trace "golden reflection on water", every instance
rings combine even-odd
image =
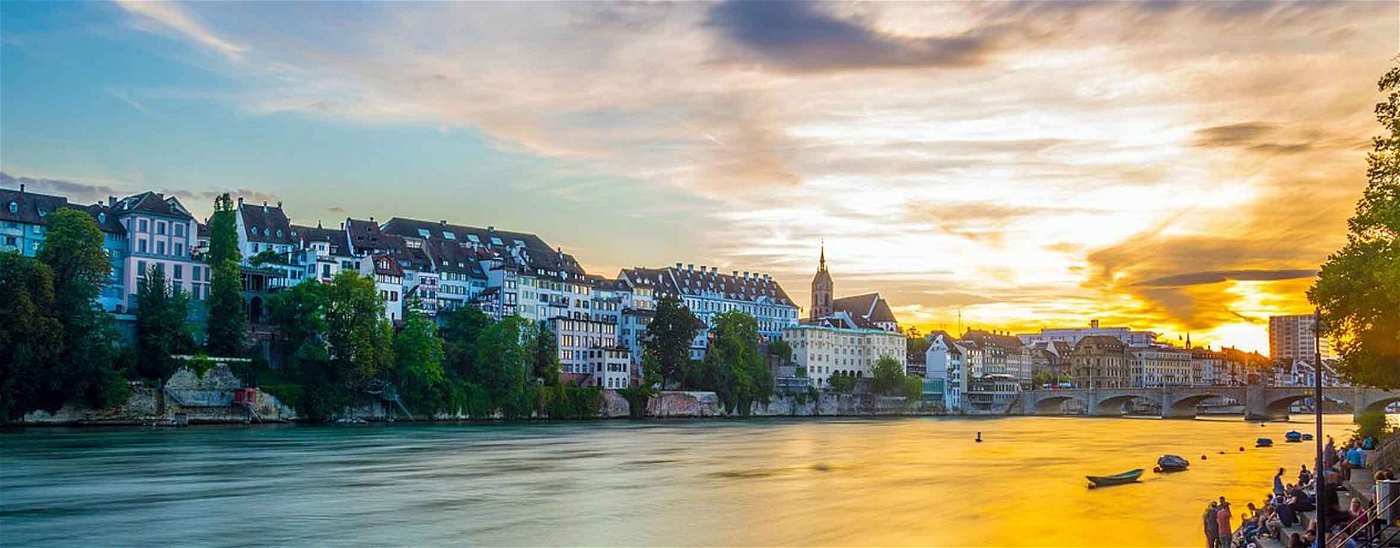
[[[954,418],[632,421],[494,425],[431,425],[27,431],[0,436],[0,531],[7,546],[65,546],[87,544],[99,537],[107,545],[211,545],[528,546],[646,546],[673,545],[764,546],[1201,546],[1201,514],[1208,501],[1222,494],[1234,502],[1236,521],[1248,501],[1261,501],[1280,465],[1294,478],[1299,465],[1312,462],[1313,445],[1283,443],[1287,430],[1312,431],[1306,422],[1260,426],[1234,418],[1194,420],[1005,417],[981,419]],[[1089,490],[1084,476],[1118,473],[1133,468],[1147,468],[1142,483]],[[1193,462],[1189,472],[1161,476],[1149,470],[1163,453],[1180,454]],[[1343,440],[1351,429],[1350,416],[1329,416],[1326,431]],[[1274,448],[1254,449],[1255,438],[1274,438]]]
[[[685,543],[737,545],[1114,546],[1199,546],[1204,542],[1200,515],[1209,501],[1224,494],[1232,502],[1237,520],[1247,501],[1260,502],[1270,488],[1273,474],[1282,465],[1294,479],[1299,465],[1312,462],[1314,445],[1284,443],[1284,433],[1293,429],[1311,431],[1310,423],[1272,423],[1263,428],[1236,418],[1189,421],[1066,418],[950,419],[791,424],[770,435],[771,445],[741,451],[726,465],[719,465],[694,497],[695,511],[667,527],[694,533]],[[1141,483],[1088,490],[1085,474],[1106,475],[1136,468],[1147,469]],[[1157,456],[1176,453],[1192,460],[1191,471],[1163,476],[1150,471]],[[1343,440],[1351,429],[1350,417],[1327,417],[1325,431]],[[1255,450],[1253,441],[1261,435],[1275,439],[1275,447]],[[976,431],[982,431],[985,443],[973,443]]]

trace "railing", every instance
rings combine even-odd
[[[1377,501],[1369,507],[1364,509],[1362,515],[1368,516],[1366,527],[1358,527],[1349,534],[1339,539],[1328,539],[1328,548],[1339,548],[1346,545],[1359,534],[1368,529],[1375,529],[1380,523],[1379,516],[1400,502],[1400,496],[1391,496],[1389,501],[1384,508],[1379,508],[1381,501]],[[1377,545],[1385,546],[1400,533],[1400,529]],[[1350,523],[1341,530],[1344,532],[1351,527]],[[1320,504],[1317,511],[1322,511]],[[1380,535],[1371,535],[1377,537]]]

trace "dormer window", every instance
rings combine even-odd
[[[283,236],[283,231],[279,229],[277,232],[277,236],[278,238],[282,238]]]
[[[39,217],[44,218],[48,213],[48,211],[40,207],[37,211]]]
[[[18,211],[18,206],[17,202],[11,201],[8,206],[9,212],[12,214],[16,214]]]
[[[99,223],[105,223],[106,216],[105,213],[100,212],[97,217]]]
[[[268,228],[264,228],[263,230],[263,234],[265,237],[270,236],[270,231]]]

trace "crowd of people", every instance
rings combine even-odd
[[[1273,478],[1272,489],[1257,506],[1254,501],[1246,502],[1246,509],[1239,512],[1239,528],[1232,527],[1235,514],[1225,496],[1210,502],[1202,518],[1208,548],[1245,548],[1259,545],[1262,539],[1274,539],[1287,548],[1317,548],[1316,519],[1310,519],[1302,532],[1289,532],[1304,521],[1304,513],[1317,511],[1325,514],[1328,532],[1327,548],[1355,548],[1361,546],[1372,532],[1373,517],[1359,498],[1352,498],[1347,508],[1340,508],[1339,497],[1343,482],[1350,478],[1354,469],[1365,469],[1365,451],[1375,448],[1373,439],[1355,440],[1342,449],[1337,448],[1329,435],[1324,452],[1324,461],[1321,466],[1325,487],[1320,496],[1317,490],[1317,475],[1304,464],[1297,473],[1296,483],[1285,477],[1288,471],[1281,467]],[[1381,468],[1375,472],[1375,480],[1395,479],[1393,471]]]

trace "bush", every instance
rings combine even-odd
[[[1356,422],[1357,428],[1356,433],[1356,437],[1360,439],[1371,437],[1379,440],[1389,434],[1392,430],[1389,424],[1387,415],[1383,412],[1367,412],[1362,414],[1358,417]]]

